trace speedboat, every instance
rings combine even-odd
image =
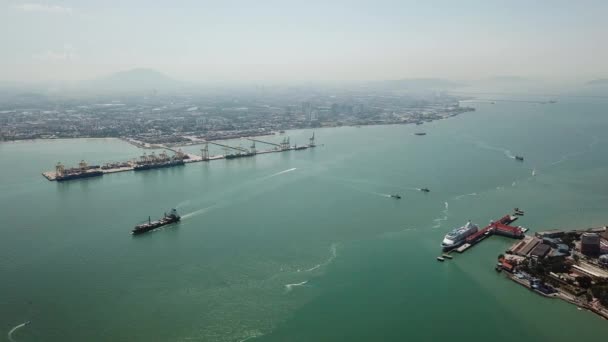
[[[519,161],[524,161],[524,157],[522,156],[515,156],[515,159]]]
[[[427,188],[422,188],[421,187],[420,191],[427,193],[431,191]]]
[[[397,194],[393,194],[389,196],[396,199],[401,199],[401,196]]]

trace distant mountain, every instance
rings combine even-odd
[[[444,89],[461,87],[466,85],[448,80],[435,78],[414,78],[412,79],[406,79],[392,80],[382,81],[383,85],[391,87],[399,88],[418,89]]]
[[[528,82],[532,81],[530,79],[518,76],[492,76],[494,77],[489,77],[481,81],[483,82],[487,82],[506,83],[527,82]]]
[[[594,86],[597,85],[608,85],[608,78],[600,78],[602,79],[597,79],[589,81],[585,84],[588,85]]]
[[[181,82],[171,78],[161,72],[151,69],[137,68],[135,69],[118,72],[96,80],[84,81],[83,86],[92,90],[130,92],[148,92],[154,90],[175,90],[185,85]]]

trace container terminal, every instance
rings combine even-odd
[[[130,171],[142,171],[154,169],[182,166],[188,163],[208,161],[223,159],[229,160],[247,157],[253,157],[259,154],[282,152],[294,150],[298,151],[316,147],[314,131],[307,145],[291,145],[289,137],[285,137],[279,144],[258,139],[245,138],[253,143],[249,148],[237,147],[211,141],[205,141],[200,155],[186,153],[162,145],[158,147],[175,153],[170,156],[164,151],[157,155],[153,152],[149,154],[145,153],[137,159],[129,161],[108,163],[103,165],[89,165],[83,160],[79,163],[77,167],[67,168],[60,162],[56,164],[55,171],[46,171],[41,174],[50,181],[65,181],[86,178],[101,176],[105,174],[112,173]],[[224,150],[224,155],[209,155],[209,144],[222,147]],[[268,150],[256,150],[256,142],[273,146]]]

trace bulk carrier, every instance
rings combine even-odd
[[[167,225],[172,223],[179,222],[181,218],[177,213],[176,209],[172,209],[169,214],[165,214],[161,219],[155,221],[151,221],[149,216],[148,222],[141,224],[135,226],[132,231],[132,234],[135,235],[141,234],[160,227]]]

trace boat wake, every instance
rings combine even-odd
[[[503,148],[493,146],[486,143],[482,141],[477,141],[475,144],[480,148],[493,151],[501,152],[507,157],[511,159],[515,159],[516,158],[510,150]]]
[[[434,228],[440,228],[443,222],[446,221],[447,221],[449,213],[449,204],[448,202],[444,202],[444,210],[442,211],[443,215],[443,217],[437,218],[432,221],[436,223],[435,224],[433,227]]]
[[[298,269],[298,272],[310,272],[314,271],[331,263],[337,256],[337,243],[332,243],[330,247],[330,256],[327,260],[308,269],[302,271]]]
[[[264,334],[258,331],[256,331],[249,336],[241,340],[239,340],[239,342],[243,342],[263,336]]]
[[[207,212],[213,208],[217,206],[218,205],[213,205],[211,206],[194,211],[195,212],[188,213],[182,216],[181,217],[182,220],[186,220],[200,215]]]
[[[389,194],[380,193],[372,192],[373,194],[384,197],[390,198],[392,196]]]
[[[454,199],[457,200],[459,200],[465,197],[470,196],[475,196],[479,195],[475,192],[467,194],[465,194],[456,196]]]
[[[12,328],[7,334],[9,341],[14,342],[16,342],[17,341],[13,339],[12,335],[19,329],[24,327],[30,323],[31,322],[27,321]]]
[[[300,282],[301,283],[287,284],[285,285],[286,291],[287,292],[291,292],[295,286],[296,287],[304,286],[308,283],[307,279],[306,281]]]
[[[271,178],[276,176],[290,172],[291,172],[297,169],[298,168],[293,168],[285,170],[284,170],[273,174],[268,176],[263,179],[266,179]]]

